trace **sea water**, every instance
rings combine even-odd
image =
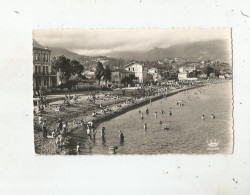
[[[103,123],[97,128],[96,141],[89,141],[85,140],[82,145],[81,154],[109,154],[109,146],[118,146],[117,154],[157,154],[180,153],[197,153],[201,154],[218,153],[231,153],[233,149],[232,95],[232,82],[228,81],[217,84],[210,84],[204,87],[188,90],[166,98],[158,100],[152,103],[126,113],[113,119]],[[102,127],[106,128],[105,140],[101,140],[100,131]],[[120,143],[119,134],[120,129],[123,133],[125,138],[124,143]],[[185,106],[180,106],[175,103],[179,101]],[[139,111],[143,113],[144,118],[142,120]],[[149,114],[145,114],[147,106],[149,110]],[[144,130],[145,122],[148,129]],[[163,130],[166,125],[169,130]],[[211,116],[212,113],[215,117],[214,120]],[[202,115],[204,115],[205,119],[201,119]],[[172,113],[171,117],[169,114],[170,110]],[[157,111],[157,117],[154,115]],[[160,113],[163,109],[164,113]]]

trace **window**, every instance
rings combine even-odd
[[[47,86],[47,80],[44,80],[44,86]]]
[[[35,61],[38,61],[38,54],[35,54]]]
[[[41,78],[39,78],[41,77],[37,78],[37,82],[38,86],[41,86]]]
[[[48,66],[46,66],[46,72],[44,73],[48,74]]]
[[[133,66],[133,70],[134,72],[134,68]]]
[[[41,68],[42,67],[38,66],[38,73],[41,73]]]
[[[44,56],[44,62],[48,62],[48,55],[46,53]]]
[[[37,66],[35,66],[35,73],[37,73]]]
[[[129,70],[130,72],[130,67]]]
[[[41,72],[45,74],[45,66],[43,66],[43,72]]]

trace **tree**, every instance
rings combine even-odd
[[[62,79],[68,80],[70,78],[71,68],[70,59],[69,59],[62,55],[58,57],[53,59],[52,63],[57,71],[60,73],[60,80],[64,80]]]
[[[80,75],[84,69],[83,65],[81,65],[79,61],[75,60],[71,60],[62,55],[63,56],[58,56],[57,58],[53,58],[52,63],[54,67],[58,72],[61,83],[68,81],[71,76],[71,74],[78,74]]]
[[[207,66],[204,71],[205,75],[206,73],[208,77],[210,74],[211,73],[215,72],[214,71],[214,70],[211,66]]]
[[[52,63],[54,67],[58,72],[60,81],[60,84],[57,86],[62,89],[65,88],[67,88],[70,96],[70,91],[72,88],[72,87],[77,85],[80,79],[77,77],[75,76],[77,75],[81,76],[81,74],[84,69],[83,65],[81,65],[79,61],[75,60],[71,60],[62,55],[63,56],[58,56],[57,58],[53,58]]]
[[[103,74],[104,78],[106,84],[107,86],[107,81],[110,81],[111,79],[111,71],[109,67],[110,66],[106,66],[104,70],[104,76]]]
[[[100,85],[101,78],[102,78],[104,74],[104,70],[103,65],[99,60],[97,63],[95,74],[95,76],[98,81],[99,85]]]
[[[137,82],[138,78],[137,76],[136,78],[134,74],[130,74],[129,76],[125,76],[121,81],[121,83],[125,85],[126,87],[128,84],[133,85],[135,82],[136,80]]]
[[[75,60],[73,60],[70,62],[71,68],[71,72],[76,74],[80,74],[79,75],[83,72],[84,68],[83,65],[81,65],[79,61]]]
[[[126,86],[128,86],[130,80],[128,76],[125,76],[125,77],[121,79],[121,83],[125,85]]]

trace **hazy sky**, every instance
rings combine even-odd
[[[231,28],[220,28],[198,29],[180,29],[175,29],[87,29],[81,30],[77,29],[57,30],[33,30],[33,37],[39,44],[44,45],[48,45],[48,47],[61,47],[77,53],[83,55],[104,55],[110,52],[116,51],[120,51],[149,50],[155,47],[166,48],[172,45],[183,43],[195,42],[199,41],[218,40],[218,39],[223,40],[231,41]]]

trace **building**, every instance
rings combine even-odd
[[[178,74],[178,79],[181,80],[186,80],[187,78],[188,73],[186,72],[182,72]]]
[[[204,74],[200,74],[198,77],[201,79],[206,79],[207,78],[207,74],[203,73]]]
[[[179,70],[180,73],[187,72],[189,73],[194,71],[195,69],[196,71],[196,67],[194,66],[190,67],[180,67]]]
[[[33,47],[33,88],[34,90],[38,90],[41,88],[49,89],[49,88],[57,86],[57,74],[55,70],[53,68],[51,64],[50,59],[51,50],[45,47],[46,48],[38,47]]]
[[[151,74],[154,81],[158,81],[162,79],[160,75],[159,76],[159,72],[157,68],[150,68],[148,69],[148,73],[150,76]]]
[[[225,75],[219,75],[219,79],[225,79]]]
[[[148,74],[157,74],[158,73],[158,69],[156,68],[149,68],[148,70]]]
[[[95,71],[87,70],[86,70],[81,74],[84,75],[86,78],[91,79],[95,79]]]
[[[145,66],[141,64],[134,62],[131,63],[124,66],[125,70],[126,70],[135,74],[135,77],[139,77],[138,78],[139,83],[144,83],[148,82],[148,75],[147,77],[148,72],[148,68]]]
[[[135,73],[122,69],[115,69],[117,70],[113,70],[111,73],[111,82],[113,82],[120,83],[123,78],[130,75],[130,74],[134,74]]]

